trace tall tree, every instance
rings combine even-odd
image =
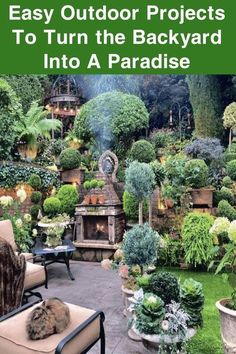
[[[187,81],[189,86],[190,94],[190,100],[192,105],[194,116],[195,124],[195,128],[197,137],[220,137],[222,133],[223,129],[223,123],[222,119],[223,109],[221,89],[219,77],[215,75],[187,75]]]

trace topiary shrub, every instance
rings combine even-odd
[[[235,220],[236,218],[236,211],[234,207],[230,205],[228,201],[224,200],[221,200],[218,205],[217,212],[217,216],[229,218],[228,219],[231,221]]]
[[[124,255],[124,260],[127,265],[131,267],[135,265],[139,265],[142,270],[144,266],[150,265],[156,262],[158,256],[159,242],[159,237],[158,233],[148,226],[148,223],[143,225],[136,225],[130,230],[126,232],[124,238],[122,248]]]
[[[52,217],[56,215],[61,212],[61,202],[58,198],[54,197],[50,197],[46,199],[45,200],[43,204],[43,208],[45,213],[46,214],[51,217]]]
[[[155,176],[152,169],[150,165],[144,163],[140,163],[136,161],[133,161],[126,170],[125,181],[125,190],[135,197],[139,203],[139,223],[142,224],[143,222],[143,201],[150,196],[155,186]]]
[[[161,298],[165,304],[167,304],[171,303],[171,301],[179,302],[179,286],[177,277],[171,273],[167,272],[159,272],[152,274],[152,275],[149,282],[149,291],[150,291]]]
[[[60,166],[61,166],[63,170],[68,170],[75,169],[79,167],[81,162],[81,157],[80,152],[72,148],[68,148],[64,150],[63,150],[61,154],[60,155]]]
[[[65,213],[71,215],[69,216],[73,216],[75,211],[75,207],[79,200],[79,195],[76,187],[72,185],[63,185],[59,190],[57,194],[57,198],[60,200],[61,204],[61,213]]]
[[[133,160],[143,163],[149,163],[154,160],[156,156],[154,148],[152,144],[146,140],[140,140],[133,143],[130,153],[130,157],[132,161]]]
[[[42,184],[42,182],[40,176],[36,175],[37,174],[32,174],[29,179],[28,182],[28,183],[33,189],[37,190],[41,188]]]
[[[231,189],[230,189],[226,187],[222,187],[221,190],[217,191],[214,192],[214,204],[217,205],[218,205],[221,200],[225,200],[229,202],[230,205],[234,205],[235,201],[234,195]]]
[[[204,161],[198,159],[194,159],[187,162],[184,168],[184,173],[186,185],[193,188],[201,188],[206,186],[209,173],[209,171],[208,167]]]
[[[224,187],[231,188],[233,183],[232,179],[228,176],[225,176],[222,181],[222,184]]]
[[[227,175],[234,181],[236,181],[236,160],[231,160],[233,161],[228,162],[226,166]]]
[[[39,204],[37,203],[41,202],[42,198],[42,193],[38,191],[34,191],[31,196],[31,201],[36,204]]]
[[[154,136],[153,134],[152,140],[152,144],[153,142],[156,151],[158,151],[158,149],[164,148],[167,144],[168,143],[169,133],[165,132],[157,132]]]
[[[209,231],[212,226],[214,222],[214,217],[206,213],[191,212],[184,219],[182,230],[183,247],[185,255],[185,260],[187,264],[192,264],[196,267],[198,265],[204,265],[208,264],[211,260],[212,256],[213,240],[211,235]]]
[[[136,198],[126,191],[125,191],[123,195],[123,208],[125,213],[127,217],[130,221],[134,222],[138,221],[138,207],[139,203]],[[144,218],[147,218],[148,214],[148,205],[147,200],[144,200],[143,207],[143,212]]]
[[[181,306],[185,312],[189,315],[188,325],[189,327],[193,327],[202,326],[203,324],[202,316],[201,311],[203,310],[204,304],[204,296],[203,291],[202,284],[190,278],[191,279],[186,279],[180,289],[180,300]]]
[[[79,115],[76,116],[74,129],[77,137],[86,141],[92,138],[102,143],[101,150],[102,150],[116,146],[117,150],[125,144],[127,150],[133,139],[141,135],[148,125],[149,119],[149,115],[145,105],[140,98],[133,95],[121,93],[121,92],[113,91],[99,95],[82,106]]]
[[[160,187],[162,182],[164,181],[166,175],[164,166],[158,161],[156,160],[150,163],[150,165],[154,173],[155,177],[156,184]]]
[[[39,205],[33,205],[30,210],[30,214],[31,214],[33,220],[36,220],[38,216],[40,209],[41,209]]]

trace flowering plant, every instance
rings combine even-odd
[[[28,252],[30,247],[33,243],[31,235],[31,214],[22,214],[20,210],[20,206],[19,201],[15,200],[9,196],[2,196],[0,199],[0,207],[2,207],[2,215],[1,220],[11,220],[14,232],[15,241],[20,252]],[[24,200],[18,196],[21,202],[25,201]],[[22,192],[22,190],[17,190],[20,191]]]
[[[213,226],[210,229],[209,233],[215,236],[218,236],[223,233],[228,231],[230,225],[230,221],[225,217],[218,217],[214,222]]]

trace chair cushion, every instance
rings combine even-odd
[[[27,290],[32,288],[38,285],[44,284],[46,279],[46,276],[44,267],[40,265],[31,263],[32,262],[27,262],[26,265],[26,270],[24,286],[24,290]]]
[[[17,249],[16,243],[15,242],[13,229],[12,224],[10,220],[2,220],[4,221],[0,221],[0,237],[4,238],[12,247],[15,252]]]
[[[74,305],[68,304],[70,310],[71,320],[69,325],[62,333],[53,335],[45,339],[34,341],[27,339],[26,326],[26,322],[28,315],[32,310],[32,307],[0,323],[0,353],[9,354],[54,354],[56,348],[60,341],[73,331],[78,326],[81,324],[92,315],[95,314],[93,310],[88,309]],[[100,320],[97,318],[63,349],[62,354],[78,354],[85,350],[87,347],[99,338],[100,330]]]

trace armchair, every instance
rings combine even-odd
[[[33,260],[33,255],[30,253],[22,253],[26,260],[26,267],[24,285],[24,293],[26,301],[32,295],[38,296],[41,300],[42,298],[39,292],[33,292],[33,290],[43,285],[47,286],[47,273],[45,267],[31,262],[28,260]],[[6,240],[11,246],[16,255],[17,253],[17,247],[15,242],[13,228],[10,220],[4,220],[0,222],[0,237]]]
[[[103,324],[105,317],[102,311],[95,311],[75,305],[68,304],[70,311],[71,321],[66,330],[59,334],[55,334],[45,339],[34,341],[27,338],[26,327],[26,320],[33,307],[38,305],[38,302],[27,304],[26,305],[0,318],[0,353],[9,354],[86,354],[100,339],[100,353],[105,354],[105,336]],[[14,331],[11,330],[14,326]]]

